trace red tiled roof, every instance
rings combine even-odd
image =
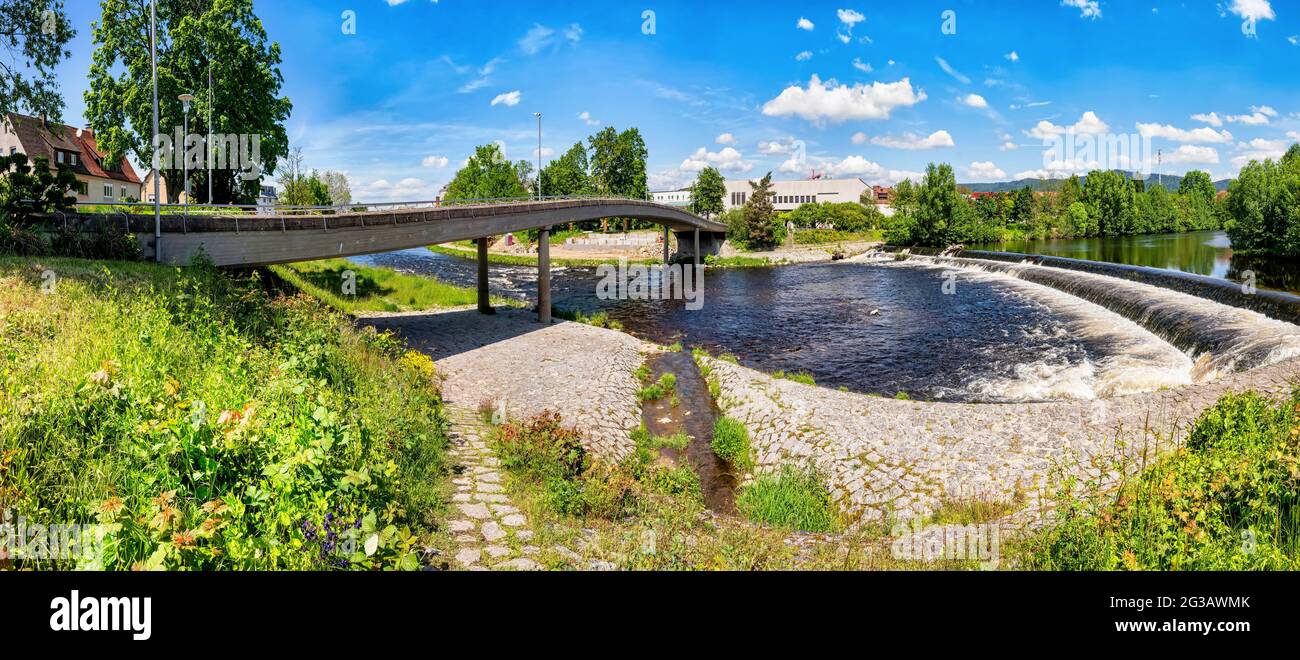
[[[46,157],[54,168],[57,162],[56,150],[76,152],[80,154],[80,164],[72,169],[78,174],[139,184],[140,179],[127,159],[123,157],[118,170],[106,169],[102,163],[104,156],[98,149],[93,131],[86,129],[77,129],[67,125],[44,122],[40,119],[10,112],[7,116],[8,123],[17,136],[29,158]]]

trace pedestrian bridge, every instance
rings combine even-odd
[[[717,253],[725,239],[726,225],[702,218],[680,208],[638,199],[599,197],[444,201],[326,207],[183,207],[169,204],[156,224],[152,204],[112,206],[108,212],[55,214],[48,221],[90,230],[113,225],[137,236],[148,258],[184,266],[200,252],[220,267],[250,267],[372,254],[465,240],[478,240],[480,309],[489,311],[487,291],[487,237],[540,229],[538,244],[539,268],[539,313],[549,321],[549,228],[605,218],[627,218],[657,223],[678,236],[678,256],[693,256],[697,262],[702,254]],[[664,240],[664,260],[669,259],[668,240]]]

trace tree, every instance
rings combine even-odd
[[[56,170],[51,168],[47,157],[38,157],[31,163],[25,153],[15,153],[7,156],[0,156],[0,172],[4,173],[0,178],[0,224],[18,227],[27,226],[33,215],[72,210],[77,199],[68,193],[79,183],[69,165],[61,164]]]
[[[638,129],[634,128],[619,133],[614,127],[607,127],[588,139],[591,150],[591,181],[596,194],[642,199],[648,199],[647,167],[648,151]],[[623,219],[624,231],[629,229],[629,219]]]
[[[726,189],[725,181],[722,175],[716,168],[706,167],[699,174],[696,181],[690,188],[690,210],[695,214],[710,218],[723,212]]]
[[[1081,202],[1074,202],[1066,208],[1069,231],[1076,237],[1088,237],[1097,235],[1097,226],[1090,209],[1087,205]]]
[[[540,177],[543,193],[549,196],[578,196],[591,194],[591,182],[588,172],[589,167],[586,147],[580,142],[573,145],[563,156],[548,163],[541,171]]]
[[[352,200],[350,187],[350,183],[346,175],[340,172],[332,171],[324,171],[319,174],[320,179],[326,187],[331,204],[340,206],[350,204]]]
[[[965,199],[958,191],[952,167],[946,163],[938,165],[929,163],[923,181],[917,191],[917,202],[912,240],[922,245],[933,246],[946,246],[950,240],[949,229],[966,223],[970,208]]]
[[[1028,229],[1033,228],[1036,212],[1036,203],[1033,191],[1029,186],[1025,186],[1014,193],[1010,216],[1010,223]]]
[[[288,155],[288,140],[284,125],[293,105],[282,95],[281,55],[279,43],[270,42],[250,0],[165,0],[158,3],[157,29],[160,130],[168,134],[183,124],[181,94],[188,92],[196,97],[188,120],[191,134],[245,135],[250,146],[254,135],[259,139],[260,173],[274,174],[281,159]],[[140,163],[154,163],[152,116],[152,78],[150,58],[149,3],[136,0],[101,0],[102,16],[93,31],[94,51],[85,98],[87,119],[96,133],[97,144],[111,162],[132,154]],[[202,182],[191,186],[197,197],[209,203],[248,202],[256,198],[260,181],[245,179],[245,172],[232,167],[213,171],[213,200],[206,200],[206,167],[191,166],[191,178]],[[162,172],[172,202],[184,188],[179,157],[176,163],[163,163]],[[213,126],[208,126],[209,104],[207,92],[209,64],[213,79],[212,101]],[[229,151],[220,145],[213,145],[213,151]]]
[[[0,116],[9,111],[23,111],[61,122],[63,103],[55,70],[58,64],[72,54],[65,48],[76,34],[64,10],[62,0],[0,0],[0,43],[8,56],[0,59]]]
[[[784,228],[777,219],[772,202],[772,174],[770,172],[757,183],[750,182],[752,193],[744,206],[745,242],[750,249],[769,249],[776,246],[783,240]]]
[[[1300,256],[1300,150],[1293,146],[1280,161],[1252,161],[1241,170],[1237,179],[1230,184],[1226,210],[1230,218],[1227,229],[1234,251],[1292,257]]]
[[[457,173],[449,185],[445,196],[447,200],[464,200],[521,197],[526,197],[529,193],[520,179],[520,173],[516,166],[505,159],[498,145],[494,143],[476,147],[475,154]]]
[[[1083,187],[1083,200],[1090,206],[1098,224],[1098,235],[1105,236],[1120,235],[1133,233],[1135,226],[1135,192],[1130,180],[1118,171],[1093,171],[1086,177]]]

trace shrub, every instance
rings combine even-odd
[[[751,484],[743,489],[736,499],[737,509],[750,520],[768,524],[784,529],[817,532],[836,532],[840,527],[837,513],[819,474],[813,469],[803,470],[786,464],[776,475],[761,475]]]
[[[715,423],[711,446],[715,454],[737,469],[748,470],[752,465],[751,451],[748,432],[742,423],[732,418],[724,416],[718,419]]]
[[[638,401],[644,403],[652,401],[656,401],[675,392],[676,388],[676,376],[671,373],[665,373],[660,376],[658,381],[641,389],[638,393]]]
[[[1275,406],[1256,394],[1228,395],[1203,414],[1193,428],[1187,445],[1144,471],[1116,493],[1103,493],[1066,479],[1056,494],[1053,524],[1025,543],[1026,567],[1050,570],[1187,570],[1300,569],[1300,393],[1294,394],[1289,401]]]
[[[576,429],[563,426],[561,416],[553,411],[546,411],[528,420],[505,423],[496,428],[494,436],[495,447],[502,465],[510,469],[518,470],[545,479],[557,478],[570,480],[582,473],[590,464],[587,454]]]

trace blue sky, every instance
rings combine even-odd
[[[543,160],[605,126],[640,128],[649,146],[652,189],[688,184],[704,164],[718,166],[728,178],[751,178],[774,170],[776,178],[801,179],[813,172],[888,184],[922,170],[929,161],[950,162],[963,183],[1065,173],[1088,164],[1044,157],[1044,139],[1069,129],[1083,135],[1146,134],[1163,155],[1165,173],[1205,168],[1217,179],[1232,176],[1248,158],[1276,156],[1300,137],[1300,3],[1263,0],[1110,1],[1076,0],[747,3],[653,0],[574,3],[476,0],[261,0],[256,6],[269,34],[283,48],[285,89],[295,106],[288,127],[293,145],[303,147],[308,167],[345,171],[358,201],[432,199],[477,145],[500,140],[511,159],[536,159],[536,112],[543,112]],[[60,72],[70,124],[80,121],[91,50],[90,22],[98,18],[98,3],[77,1],[68,9],[79,33]],[[344,11],[356,12],[356,34],[343,34]],[[955,14],[955,34],[945,33],[945,10]]]

